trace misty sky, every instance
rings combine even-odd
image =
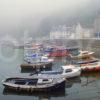
[[[89,12],[90,14],[90,15],[97,11],[98,12],[100,1],[98,0],[0,0],[0,34],[19,34],[25,30],[28,30],[30,34],[31,33],[39,32],[37,30],[40,28],[44,28],[44,30],[42,29],[40,29],[40,31],[44,31],[46,27],[44,26],[46,25],[42,24],[47,22],[47,23],[51,22],[53,23],[48,26],[55,24],[59,24],[64,21],[67,21],[67,18],[78,15],[78,14],[83,12],[83,13],[88,15]],[[83,17],[83,15],[81,13],[79,16]],[[57,23],[58,21],[59,23]],[[51,21],[48,21],[49,20]],[[59,21],[60,19],[60,22]]]

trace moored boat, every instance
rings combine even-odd
[[[94,63],[99,61],[99,59],[92,57],[91,58],[85,59],[78,60],[80,59],[72,60],[73,65],[74,64],[79,64],[77,65],[83,64]]]
[[[91,72],[100,71],[100,62],[99,61],[97,62],[85,64],[82,64],[80,65],[82,70],[82,72]]]
[[[46,92],[60,90],[64,90],[65,88],[65,79],[63,78],[19,78],[21,77],[17,78],[19,77],[15,78],[17,77],[14,77],[10,78],[5,79],[7,80],[2,81],[4,86],[9,89],[17,91],[25,91],[32,92],[37,91],[38,92],[42,91]]]
[[[88,58],[93,57],[91,56],[95,53],[94,52],[84,51],[79,51],[79,54],[74,56],[70,54],[70,57],[74,59],[81,59]]]
[[[47,55],[50,57],[64,57],[69,55],[69,53],[65,50],[58,50],[51,52]]]
[[[78,47],[68,47],[60,46],[56,46],[50,49],[48,49],[48,52],[46,52],[49,57],[62,57],[69,56],[69,54],[77,54],[78,50]]]
[[[34,61],[34,59],[29,59],[26,61],[28,62],[20,65],[21,69],[44,69],[48,68],[46,69],[50,68],[51,69],[53,61],[55,60],[51,59],[48,59],[48,57],[44,56],[43,56],[39,59],[35,58],[38,60]]]
[[[61,66],[61,70],[57,71],[56,70],[50,71],[41,71],[38,75],[38,77],[59,77],[70,78],[80,76],[81,72],[81,68],[79,67],[77,67],[73,65],[67,65],[65,66]]]

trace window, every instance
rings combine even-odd
[[[66,69],[65,73],[72,72],[72,69]]]

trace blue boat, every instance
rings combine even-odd
[[[79,60],[72,60],[72,64],[79,64],[77,65],[83,64],[94,63],[99,61],[99,59],[93,58],[89,58],[91,59]]]
[[[77,67],[73,65],[68,65],[64,66],[61,66],[61,69],[57,71],[58,70],[46,71],[42,71],[38,73],[37,74],[38,77],[55,77],[53,78],[58,77],[67,78],[71,78],[75,77],[80,76],[81,72],[81,68],[79,67]],[[35,76],[35,73],[32,74]],[[30,75],[32,75],[31,73]]]

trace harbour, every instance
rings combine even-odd
[[[100,100],[100,0],[8,0],[10,1],[4,0],[0,0],[0,100],[90,100]]]
[[[0,57],[1,61],[0,64],[1,68],[0,73],[0,96],[2,100],[13,99],[18,100],[16,99],[23,100],[27,99],[30,100],[45,100],[43,99],[50,100],[54,100],[58,99],[59,100],[63,99],[64,100],[68,99],[73,100],[89,100],[87,99],[95,100],[99,100],[100,96],[100,72],[84,73],[79,76],[74,78],[68,79],[66,81],[65,91],[57,92],[46,93],[32,92],[33,93],[27,92],[18,92],[6,90],[3,86],[1,81],[8,77],[17,77],[15,76],[25,77],[29,76],[30,71],[29,73],[26,69],[26,72],[21,71],[20,64],[22,64],[24,60],[23,56],[24,52],[24,50],[22,49],[16,49],[9,47],[11,48],[6,47],[2,47],[1,52],[2,50]],[[68,63],[65,58],[66,57],[57,57],[59,58],[55,58],[54,65],[53,63],[52,69],[55,70],[59,68],[61,66],[67,63]],[[95,52],[95,54],[94,56],[99,59],[100,59],[99,52],[99,48],[97,47],[95,48],[91,48],[91,51]],[[16,57],[14,57],[13,56],[14,53],[17,54]],[[13,59],[9,59],[9,57],[11,58],[13,57]],[[100,45],[96,43],[95,45]],[[83,40],[82,44],[84,42]],[[88,51],[88,48],[87,49]]]

